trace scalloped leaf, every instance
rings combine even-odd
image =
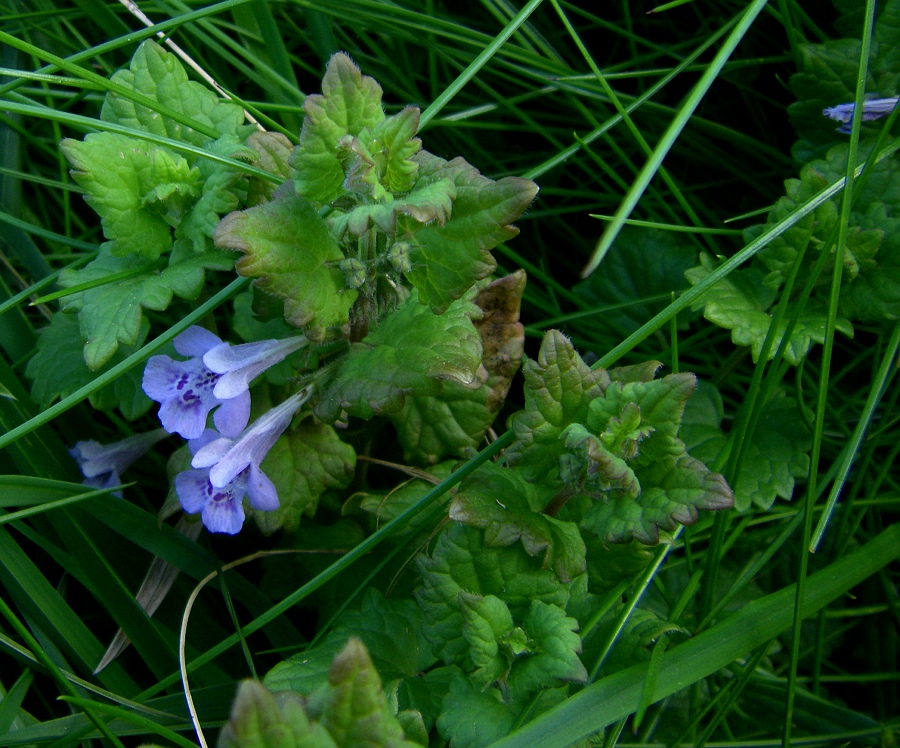
[[[586,570],[585,545],[575,523],[562,521],[546,515],[542,511],[555,494],[554,488],[528,482],[519,470],[500,467],[493,463],[487,463],[462,483],[454,497],[449,512],[450,519],[484,529],[484,542],[486,546],[497,547],[507,546],[520,542],[530,556],[541,557],[543,569],[552,569],[562,582],[568,582]]]
[[[493,547],[484,544],[482,530],[460,524],[454,524],[442,533],[431,556],[420,556],[417,562],[423,584],[414,593],[425,618],[423,632],[434,648],[434,654],[448,664],[462,662],[468,654],[469,646],[463,634],[464,617],[457,597],[461,591],[483,596],[491,595],[502,596],[515,621],[523,618],[534,599],[563,608],[568,600],[567,588],[552,571],[541,568],[541,560],[530,556],[517,546]]]
[[[527,637],[529,648],[527,656],[519,657],[513,664],[509,677],[509,685],[514,692],[525,694],[544,688],[551,688],[565,682],[585,683],[589,675],[579,656],[582,650],[582,640],[576,632],[579,627],[578,621],[568,616],[562,608],[535,600],[522,622],[522,627]]]
[[[177,223],[183,213],[187,200],[196,198],[202,188],[199,170],[191,168],[185,159],[148,143],[112,133],[91,133],[82,142],[67,138],[60,146],[73,168],[72,177],[86,191],[85,200],[100,216],[106,242],[102,247],[117,257],[136,254],[145,259],[154,260],[172,247],[171,225],[166,216]]]
[[[382,687],[382,682],[364,644],[358,638],[351,638],[333,661],[328,676],[329,688],[314,704],[319,720],[340,748],[417,748],[417,744],[406,739],[403,729],[390,709]]]
[[[152,40],[146,40],[138,48],[131,60],[128,69],[119,70],[110,78],[113,82],[137,92],[223,134],[238,135],[244,122],[244,111],[239,105],[220,99],[218,95],[201,84],[190,80],[176,56],[166,51]],[[111,92],[106,95],[101,112],[101,119],[135,129],[201,146],[209,139],[205,135],[172,120],[142,105]]]
[[[703,463],[689,456],[677,435],[685,403],[693,391],[695,379],[691,374],[670,375],[658,380],[648,379],[660,365],[656,362],[606,372],[601,369],[590,371],[564,336],[552,330],[545,336],[537,365],[526,364],[526,409],[511,420],[518,440],[506,452],[511,465],[521,466],[528,478],[556,488],[564,498],[589,496],[593,503],[581,513],[580,526],[608,542],[626,542],[633,537],[649,545],[658,542],[658,528],[673,529],[676,522],[690,524],[697,520],[697,509],[721,509],[733,506],[731,491],[721,475],[710,472]]]
[[[421,632],[423,615],[411,599],[386,598],[376,588],[369,588],[363,596],[358,606],[343,613],[321,643],[312,649],[293,656],[275,666],[265,677],[266,686],[274,690],[289,690],[306,695],[310,694],[325,683],[330,661],[351,637],[357,637],[364,643],[380,674],[389,680],[415,676],[436,663],[430,645]]]
[[[763,284],[763,273],[757,268],[752,267],[746,270],[736,270],[720,281],[692,306],[696,309],[702,308],[704,317],[718,326],[731,330],[732,341],[738,346],[750,346],[753,360],[757,361],[772,322],[772,317],[768,312],[775,298],[775,292]],[[821,304],[810,298],[793,331],[783,357],[792,364],[797,365],[802,361],[814,343],[824,343],[827,315]],[[687,271],[685,276],[695,286],[714,271],[715,265],[711,257],[701,253],[700,265]],[[853,328],[846,319],[837,319],[837,329],[852,338]],[[778,334],[771,350],[772,357],[776,353],[784,334],[783,328]],[[791,317],[790,307],[786,314]]]
[[[357,297],[357,291],[347,288],[343,273],[337,265],[343,258],[341,249],[313,205],[303,197],[289,197],[227,215],[218,225],[213,236],[216,247],[239,250],[245,254],[235,266],[240,275],[255,278],[254,284],[262,291],[284,299],[284,317],[289,324],[303,328],[310,339],[322,339],[328,327],[347,325],[350,309]]]
[[[359,69],[346,53],[337,53],[329,60],[322,83],[322,94],[308,95],[303,104],[305,116],[300,135],[299,145],[291,159],[291,166],[296,170],[294,181],[296,193],[311,200],[324,203],[330,202],[345,193],[343,164],[339,156],[339,143],[346,136],[357,136],[365,128],[373,128],[385,119],[381,103],[382,89],[373,78],[362,75]]]
[[[92,371],[96,371],[114,355],[120,344],[133,345],[138,339],[143,317],[143,309],[158,311],[166,309],[174,296],[190,300],[196,299],[203,288],[206,270],[229,270],[233,267],[234,255],[218,252],[195,254],[186,240],[175,243],[166,266],[140,259],[135,256],[114,257],[103,249],[95,260],[80,270],[63,270],[58,283],[64,288],[105,279],[116,274],[129,271],[135,274],[61,298],[63,311],[78,311],[81,335],[85,342],[83,352],[85,362]]]
[[[567,426],[586,420],[590,402],[603,394],[611,381],[606,370],[592,371],[575,351],[568,339],[559,331],[551,330],[544,337],[537,360],[527,360],[523,366],[525,378],[525,409],[511,417],[510,424],[516,435],[516,441],[506,451],[506,456],[511,465],[522,464],[527,477],[534,479],[553,477],[558,471],[558,460],[566,448],[560,437]]]
[[[408,397],[401,412],[391,418],[404,449],[405,461],[432,464],[448,456],[471,457],[504,404],[512,379],[519,367],[524,351],[524,327],[519,321],[519,310],[527,279],[523,270],[486,284],[474,300],[484,316],[473,324],[480,334],[483,350],[483,364],[488,374],[487,380],[476,390],[451,381],[445,383],[443,391],[435,397]]]
[[[467,299],[459,299],[440,317],[420,303],[414,291],[404,304],[382,322],[379,327],[360,342],[352,344],[350,351],[339,365],[333,378],[326,384],[314,409],[317,416],[326,422],[334,422],[343,412],[366,419],[399,411],[408,395],[435,395],[442,390],[444,379],[468,384],[474,381],[480,364],[482,352],[480,337],[472,322],[482,315],[477,306]]]
[[[490,275],[497,266],[489,250],[517,235],[518,230],[510,224],[523,213],[537,195],[538,186],[530,180],[514,177],[506,177],[496,182],[485,177],[461,157],[448,161],[421,150],[414,158],[418,166],[418,174],[413,193],[443,180],[449,180],[455,185],[456,195],[449,220],[422,224],[412,216],[398,215],[397,224],[398,239],[411,243],[412,270],[406,276],[417,290],[423,303],[440,313],[455,299],[460,297],[475,282]]]
[[[764,405],[756,428],[745,448],[734,484],[735,508],[743,513],[755,505],[764,510],[770,510],[777,496],[788,501],[792,498],[796,479],[804,479],[808,475],[811,434],[793,401],[780,392]],[[698,392],[687,404],[680,434],[691,454],[707,463],[716,459],[727,444],[727,438],[720,426],[724,416],[721,396],[715,387],[703,382]]]

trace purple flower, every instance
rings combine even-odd
[[[236,397],[247,390],[251,381],[257,376],[309,342],[304,335],[281,340],[267,340],[232,346],[225,343],[215,346],[203,355],[203,362],[207,368],[221,377],[215,385],[213,391],[215,397],[223,400]]]
[[[165,355],[153,356],[148,361],[143,375],[142,387],[148,396],[161,404],[159,418],[167,431],[179,434],[186,439],[197,439],[204,431],[209,412],[220,405],[214,416],[215,425],[221,433],[235,437],[243,430],[249,420],[250,396],[246,390],[233,397],[220,399],[213,392],[221,376],[204,366],[202,356],[223,343],[219,338],[205,329],[194,326],[174,339],[176,352],[190,358],[186,361],[177,361]]]
[[[311,388],[306,388],[259,418],[236,439],[224,437],[209,441],[195,453],[192,462],[193,468],[209,468],[209,479],[212,487],[223,488],[231,483],[240,474],[247,472],[247,490],[252,506],[261,503],[278,505],[277,493],[271,481],[262,471],[259,466],[275,442],[288,426],[296,412],[308,398],[312,392]]]
[[[242,527],[245,517],[243,498],[247,495],[251,479],[249,470],[242,471],[224,486],[215,487],[211,484],[209,467],[185,471],[178,474],[175,480],[175,489],[183,509],[190,514],[200,513],[203,524],[209,531],[215,533],[236,534]],[[251,492],[250,501],[252,508],[264,511],[270,511],[278,508],[279,502],[273,486],[271,493]],[[193,455],[212,442],[219,439],[220,435],[212,429],[206,429],[199,438],[188,442]]]
[[[114,443],[103,445],[94,440],[77,442],[73,448],[69,450],[85,478],[82,484],[96,488],[109,488],[121,484],[120,475],[155,444],[168,435],[164,429],[157,429],[147,433],[135,435]],[[117,496],[121,497],[121,492],[114,492]]]
[[[878,99],[869,99],[863,102],[861,120],[865,122],[875,120],[890,114],[896,105],[900,97],[891,97]],[[843,133],[850,133],[855,109],[855,103],[845,103],[823,110],[823,115],[831,119],[841,122],[842,124],[837,131]]]

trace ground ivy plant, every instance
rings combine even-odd
[[[60,276],[66,293],[29,366],[36,396],[45,404],[66,395],[140,346],[150,333],[239,275],[254,282],[213,315],[175,337],[171,348],[148,359],[143,371],[94,394],[93,406],[136,420],[156,402],[162,427],[108,446],[82,441],[72,451],[88,482],[113,489],[131,464],[171,433],[183,439],[168,459],[170,495],[159,511],[163,519],[182,511],[213,533],[235,535],[252,519],[266,535],[280,532],[288,546],[307,528],[330,538],[351,526],[363,533],[412,505],[431,484],[482,448],[523,359],[524,333],[518,314],[526,280],[523,271],[497,278],[491,249],[517,235],[512,223],[533,202],[538,185],[516,176],[491,181],[461,157],[448,161],[421,149],[417,107],[385,114],[380,86],[342,53],[330,58],[319,94],[307,96],[299,142],[246,125],[243,110],[188,79],[177,59],[149,40],[111,81],[101,120],[130,128],[133,136],[100,132],[61,145],[107,239],[91,263]],[[328,746],[485,745],[560,701],[586,680],[621,604],[602,595],[650,562],[648,549],[705,511],[733,507],[732,490],[699,458],[713,459],[721,415],[703,408],[684,419],[697,379],[689,373],[661,375],[658,361],[606,370],[588,367],[564,335],[550,331],[535,359],[523,363],[525,408],[508,419],[515,439],[499,460],[482,466],[458,485],[439,524],[414,523],[388,542],[422,548],[399,588],[373,581],[360,598],[338,608],[313,645],[269,671],[264,683],[243,683],[219,745],[239,746]],[[369,483],[357,455],[400,454],[419,478],[390,491]],[[645,646],[662,633],[685,633],[645,610],[628,624],[635,650],[613,668],[648,655]],[[770,272],[779,273],[775,249]]]

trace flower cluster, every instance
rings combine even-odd
[[[174,339],[175,350],[187,360],[177,360],[165,355],[151,356],[145,368],[142,387],[150,398],[160,403],[159,417],[164,428],[105,447],[94,442],[79,442],[72,452],[87,480],[98,481],[108,472],[105,485],[118,485],[121,471],[168,433],[177,433],[187,440],[192,456],[192,469],[176,475],[175,488],[184,510],[199,515],[210,532],[236,534],[244,523],[243,497],[247,496],[252,507],[264,511],[278,509],[279,501],[275,486],[260,468],[261,462],[310,394],[310,389],[302,390],[249,425],[250,405],[249,385],[254,378],[309,342],[302,336],[281,340],[268,340],[233,346],[203,328],[192,327]],[[212,411],[215,429],[208,428],[207,421]]]

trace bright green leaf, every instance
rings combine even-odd
[[[171,155],[166,149],[124,136],[108,133],[91,133],[82,142],[66,138],[60,146],[73,168],[72,177],[86,192],[85,199],[99,215],[107,242],[104,246],[114,256],[136,255],[153,261],[172,246],[171,223],[180,220],[186,203],[200,193],[200,171],[190,168],[184,157]]]
[[[166,309],[174,296],[190,300],[196,299],[202,290],[207,269],[226,270],[232,267],[233,255],[214,251],[195,255],[187,242],[177,242],[169,258],[167,268],[135,257],[114,257],[104,250],[92,263],[79,270],[63,270],[58,283],[65,289],[91,281],[100,281],[109,276],[131,270],[135,274],[64,297],[61,302],[64,311],[78,311],[81,335],[86,341],[83,352],[85,362],[92,371],[96,371],[113,356],[120,344],[133,345],[138,340],[144,309],[159,311]]]
[[[133,56],[128,69],[119,70],[111,79],[115,83],[135,91],[224,134],[237,135],[244,121],[244,113],[240,106],[221,99],[211,90],[199,83],[189,80],[183,67],[176,57],[151,40],[145,40]],[[151,110],[111,92],[106,97],[101,114],[102,120],[201,146],[208,140],[205,136]]]
[[[362,75],[359,69],[345,53],[337,53],[330,59],[322,83],[322,94],[307,96],[304,102],[305,119],[301,131],[299,144],[290,162],[296,171],[294,182],[297,194],[317,202],[329,202],[343,194],[344,170],[338,154],[339,143],[344,136],[356,136],[365,128],[373,128],[385,119],[381,103],[382,89],[373,78]]]

